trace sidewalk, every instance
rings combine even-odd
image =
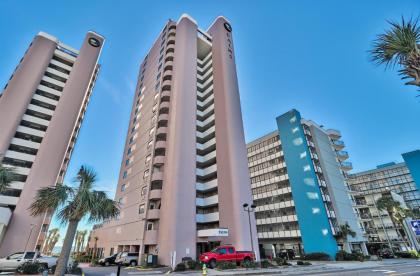
[[[337,271],[344,271],[373,268],[378,267],[389,266],[391,267],[395,265],[411,263],[416,263],[420,264],[420,261],[408,259],[395,259],[397,260],[373,261],[367,261],[363,262],[355,261],[329,262],[311,261],[312,265],[306,266],[300,265],[296,265],[296,261],[291,261],[292,266],[285,266],[262,269],[248,269],[240,268],[232,270],[225,270],[221,271],[214,269],[207,269],[207,275],[215,276],[230,275],[252,275],[279,274],[297,275],[303,273],[321,273]],[[169,275],[202,275],[201,271],[187,271],[185,272],[174,272]]]

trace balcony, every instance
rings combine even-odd
[[[164,164],[165,158],[165,156],[155,156],[153,160],[153,164],[155,165],[159,165]]]
[[[204,164],[209,162],[216,158],[216,150],[213,151],[203,156],[199,155],[197,155],[196,159],[197,163],[198,163],[203,166]]]
[[[350,157],[349,156],[347,151],[337,151],[337,155],[339,160],[342,161],[346,160]]]
[[[212,174],[216,173],[217,169],[217,164],[213,164],[215,165],[211,165],[211,166],[204,169],[198,169],[197,167],[196,171],[196,175],[201,177],[205,177],[211,174]]]
[[[201,191],[208,191],[217,188],[218,183],[216,178],[212,180],[207,182],[201,183],[196,183],[196,190]]]
[[[342,170],[347,171],[349,171],[353,169],[352,163],[350,162],[344,161],[346,162],[341,162],[341,166]]]
[[[160,114],[158,117],[158,122],[164,121],[168,121],[169,117],[169,115],[167,114]]]
[[[163,181],[163,176],[164,178],[163,172],[153,172],[151,179],[151,181],[154,181],[158,180]]]
[[[45,132],[43,131],[38,130],[31,128],[23,126],[18,126],[17,131],[20,132],[31,135],[43,138],[45,136]]]
[[[337,150],[342,150],[344,147],[345,146],[343,141],[339,140],[336,140],[332,141],[332,143],[333,147]]]
[[[144,240],[144,244],[147,245],[153,245],[158,243],[158,230],[147,230],[145,231]]]
[[[158,209],[149,209],[147,212],[147,219],[150,220],[158,220],[160,217],[160,210]]]
[[[202,214],[196,214],[196,222],[199,223],[204,223],[215,222],[219,220],[219,212],[214,212],[216,213]]]
[[[169,61],[167,62],[166,62],[164,67],[164,71],[171,70],[173,69],[173,61]]]
[[[13,138],[10,144],[12,144],[16,145],[30,148],[35,149],[39,149],[40,145],[40,143],[35,142],[28,140],[17,138]]]
[[[161,199],[161,196],[162,190],[158,189],[154,190],[151,190],[149,193],[149,198],[150,200],[155,199]]]
[[[3,205],[15,205],[13,206],[17,205],[19,198],[19,197],[10,196],[0,195],[0,204]]]
[[[36,156],[24,153],[8,150],[5,155],[5,157],[26,161],[30,162],[34,162]]]
[[[218,204],[218,195],[214,195],[209,197],[203,198],[196,198],[196,206],[204,207],[205,206],[212,206]]]
[[[166,148],[166,141],[157,141],[155,144],[155,149],[161,149],[159,148],[164,149]]]
[[[168,130],[168,128],[166,127],[158,127],[156,131],[156,136],[158,136],[163,134],[167,135],[166,134]],[[164,115],[168,115],[166,114],[161,114],[158,116]]]
[[[0,207],[0,225],[2,225],[7,226],[9,222],[12,215],[12,211],[7,207]]]
[[[25,114],[24,114],[22,118],[22,120],[23,120],[34,123],[40,125],[42,125],[48,127],[49,123],[49,121],[48,120],[40,119],[40,118]]]
[[[170,98],[170,91],[166,90],[167,91],[163,91],[161,94],[161,102],[169,102]]]
[[[329,129],[328,128],[327,133],[331,139],[337,140],[341,138],[341,132],[337,130],[333,129]]]

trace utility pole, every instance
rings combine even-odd
[[[248,214],[249,229],[251,241],[251,245],[252,251],[256,258],[256,255],[254,249],[253,240],[252,229],[251,222],[250,213],[255,211],[256,205],[252,204],[249,206],[248,202],[243,204],[244,212],[245,210]]]

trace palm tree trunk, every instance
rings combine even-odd
[[[58,260],[57,266],[55,272],[54,276],[64,276],[66,271],[66,269],[70,254],[73,242],[77,229],[79,221],[80,220],[70,220],[68,226],[66,234],[60,256]]]

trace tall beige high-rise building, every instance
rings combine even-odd
[[[120,172],[120,176],[115,199],[121,203],[121,213],[119,219],[107,222],[95,228],[91,236],[93,245],[95,236],[101,254],[108,255],[122,251],[139,252],[141,257],[145,254],[157,254],[159,263],[169,265],[180,262],[183,257],[196,258],[201,252],[209,250],[220,244],[231,244],[242,250],[252,250],[250,229],[255,249],[258,254],[257,235],[253,214],[249,225],[248,216],[241,205],[252,202],[251,189],[248,169],[234,53],[231,24],[223,17],[218,17],[206,31],[200,29],[194,19],[184,14],[177,22],[168,21],[141,65]]]
[[[1,257],[13,252],[28,250],[33,250],[42,246],[51,218],[51,213],[41,217],[32,217],[28,209],[38,189],[48,186],[52,186],[63,181],[73,148],[75,144],[96,78],[99,69],[98,60],[104,41],[103,37],[93,32],[88,32],[79,51],[68,46],[59,41],[53,36],[40,32],[33,40],[25,54],[17,66],[0,97],[0,152],[4,166],[11,166],[16,168],[17,178],[6,191],[0,195],[0,233],[1,237],[0,252]]]

